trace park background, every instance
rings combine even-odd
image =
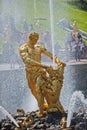
[[[16,26],[16,28],[22,32],[23,32],[23,21],[25,18],[30,28],[31,23],[32,24],[36,32],[37,30],[36,26],[36,22],[39,18],[40,23],[40,27],[42,32],[47,31],[51,32],[50,27],[50,9],[49,0],[13,0],[0,0],[0,16],[3,20],[4,17],[10,17],[10,16],[14,17],[15,22]],[[53,14],[54,32],[54,44],[59,43],[62,48],[64,48],[64,42],[67,31],[66,31],[59,27],[57,23],[62,19],[67,19],[72,26],[73,24],[74,23],[72,22],[77,21],[78,29],[82,30],[83,31],[87,32],[87,0],[53,0]],[[0,53],[2,53],[2,48],[4,41],[4,36],[3,38],[1,34],[0,36]],[[18,42],[17,44],[14,40],[13,42],[14,45],[13,45],[16,50],[18,50]],[[87,45],[87,40],[84,39],[86,43]]]
[[[15,63],[13,68],[11,68],[10,63],[10,56],[13,61],[15,55],[13,53],[13,49],[11,55],[7,55],[6,50],[10,49],[9,48],[8,45],[12,45],[12,46],[19,54],[19,44],[16,40],[12,39],[10,44],[5,44],[5,36],[0,33],[0,51],[3,55],[1,55],[0,60],[0,70],[1,68],[0,74],[1,78],[0,79],[0,105],[4,107],[7,111],[14,112],[18,108],[22,107],[26,110],[28,111],[30,110],[34,110],[37,106],[33,100],[33,98],[29,89],[27,85],[24,68],[19,68],[19,66],[16,66],[17,62]],[[35,30],[37,32],[36,23],[39,17],[41,27],[41,31],[49,31],[51,34],[51,30],[50,23],[51,23],[50,18],[50,13],[49,0],[0,0],[0,15],[2,19],[6,18],[6,20],[10,20],[10,15],[14,18],[17,31],[19,32],[23,32],[24,31],[23,24],[25,18],[28,24],[29,28],[32,23]],[[78,29],[82,30],[86,32],[87,32],[87,0],[82,1],[80,0],[53,0],[53,11],[54,31],[54,44],[59,43],[62,48],[64,48],[64,42],[67,31],[66,31],[59,27],[57,23],[62,19],[67,19],[72,26],[74,21],[77,21],[78,27]],[[68,104],[70,100],[71,96],[74,91],[79,90],[83,91],[84,89],[84,94],[87,95],[87,64],[81,65],[77,64],[79,65],[68,65],[65,70],[65,74],[64,81],[63,91],[61,95],[61,100],[65,108],[67,109],[69,105]],[[66,50],[65,54],[61,56],[62,58],[67,57],[66,52],[68,51]],[[2,53],[3,47],[3,45],[7,45],[5,47],[5,51]],[[16,35],[15,33],[15,38],[18,37],[17,33]],[[2,63],[3,58],[4,59],[6,60]],[[86,42],[87,45],[87,41],[84,39]]]

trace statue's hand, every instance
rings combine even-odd
[[[65,63],[61,61],[56,57],[55,59],[55,63],[59,66],[61,66],[61,65],[65,67],[67,65]]]
[[[55,62],[57,65],[61,62],[60,61],[56,56],[55,61]]]
[[[33,66],[38,65],[34,62],[35,61],[27,56],[25,60],[25,62],[31,65],[35,65]]]

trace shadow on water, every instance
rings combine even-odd
[[[82,2],[79,0],[80,1],[76,0],[78,1],[74,0],[70,0],[72,1],[67,1],[67,4],[74,6],[85,11],[87,11],[87,1],[82,1]]]

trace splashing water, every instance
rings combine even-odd
[[[5,109],[1,106],[0,105],[0,110],[6,117],[7,115],[9,119],[18,127],[19,127],[19,126],[16,121]]]
[[[52,46],[53,58],[53,68],[55,68],[55,59],[54,56],[55,58],[54,45],[54,23],[53,19],[54,21],[53,14],[53,0],[49,0],[50,12],[50,22],[51,32],[51,36]]]
[[[72,96],[70,102],[70,103],[68,111],[67,122],[67,127],[69,127],[71,122],[72,117],[74,112],[77,112],[79,109],[80,108],[82,107],[83,108],[87,107],[87,101],[84,97],[83,93],[80,91],[75,91]]]

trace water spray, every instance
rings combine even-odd
[[[50,21],[51,31],[51,36],[52,46],[53,58],[53,68],[55,68],[54,64],[55,66],[55,58],[54,45],[54,23],[53,10],[53,0],[49,0],[50,12],[50,19],[51,23]]]
[[[67,127],[69,127],[70,126],[73,115],[73,113],[78,111],[81,106],[84,108],[87,104],[87,101],[84,97],[83,93],[80,91],[75,91],[72,96],[70,102],[69,109],[68,110],[67,123]]]
[[[19,126],[16,121],[11,115],[11,114],[8,113],[4,108],[5,107],[0,106],[0,110],[6,117],[7,115],[9,119],[18,127],[19,127]]]

